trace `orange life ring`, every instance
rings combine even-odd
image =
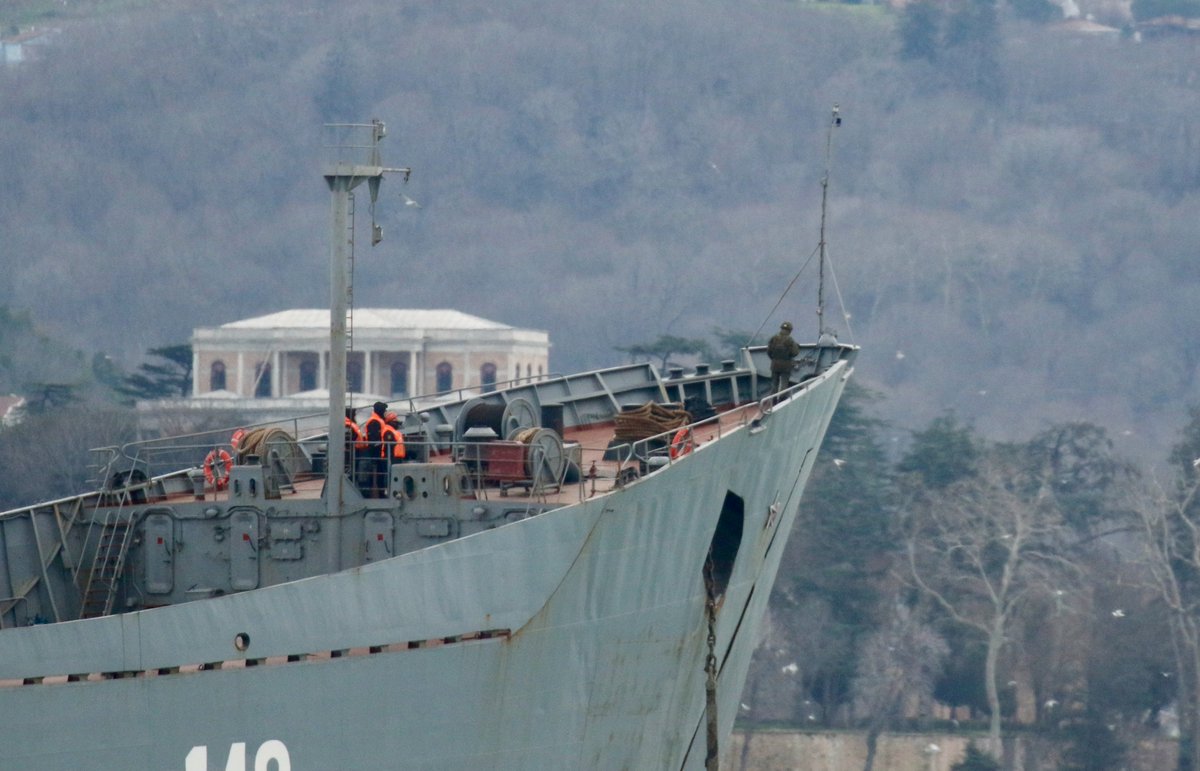
[[[230,441],[231,448],[238,449],[241,442],[246,435],[246,432],[244,428],[239,428],[233,432]]]
[[[214,485],[219,490],[226,488],[233,463],[230,453],[223,449],[214,449],[208,453],[203,464],[203,468],[206,481],[209,485]],[[223,463],[224,469],[222,474],[220,467]]]
[[[694,444],[692,434],[689,428],[685,427],[678,430],[671,440],[669,451],[671,459],[678,458],[690,453],[693,449]]]

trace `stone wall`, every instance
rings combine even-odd
[[[723,753],[721,768],[730,771],[861,771],[866,755],[865,732],[806,732],[781,730],[751,732],[735,731]],[[925,734],[886,734],[879,737],[874,768],[880,771],[950,771],[952,765],[960,761],[970,740],[982,741],[982,735],[929,733]],[[1031,735],[1022,735],[1005,739],[1005,771],[1056,771],[1060,746],[1055,741]],[[1176,742],[1163,738],[1146,740],[1131,749],[1126,758],[1128,771],[1159,771],[1175,767]]]

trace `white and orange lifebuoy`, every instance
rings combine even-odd
[[[690,453],[694,448],[694,442],[691,430],[687,427],[683,427],[678,430],[673,437],[670,444],[669,450],[670,458],[675,459]]]
[[[238,449],[247,432],[244,428],[237,428],[231,436],[230,441],[231,447],[236,450]]]
[[[207,484],[219,490],[224,489],[227,485],[233,463],[232,457],[229,452],[223,449],[214,449],[206,456],[203,465],[204,474]]]

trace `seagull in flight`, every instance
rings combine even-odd
[[[422,208],[418,202],[407,195],[401,191],[400,195],[404,202],[405,206],[409,207]]]

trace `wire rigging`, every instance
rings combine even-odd
[[[846,310],[846,305],[840,289],[833,267],[831,260],[829,266],[830,275],[839,306],[842,310],[842,320],[846,327],[849,340],[850,343],[855,344],[855,337],[852,328],[850,315]]]
[[[822,194],[819,239],[817,246],[791,280],[746,344],[747,347],[756,339],[811,262],[814,256],[819,255],[817,312],[818,320],[818,339],[828,331],[824,325],[824,296],[825,268],[827,260],[826,226],[827,204],[833,153],[833,131],[842,124],[839,104],[834,104],[827,133],[824,174],[821,181]],[[845,306],[830,265],[830,273],[839,302],[843,310],[843,317],[849,330],[849,318],[845,311]]]
[[[793,286],[811,263],[813,258],[818,252],[819,247],[814,249],[807,259],[791,280],[779,298],[764,318],[749,340],[746,342],[745,347],[750,346],[760,333],[771,317],[782,303]]]

